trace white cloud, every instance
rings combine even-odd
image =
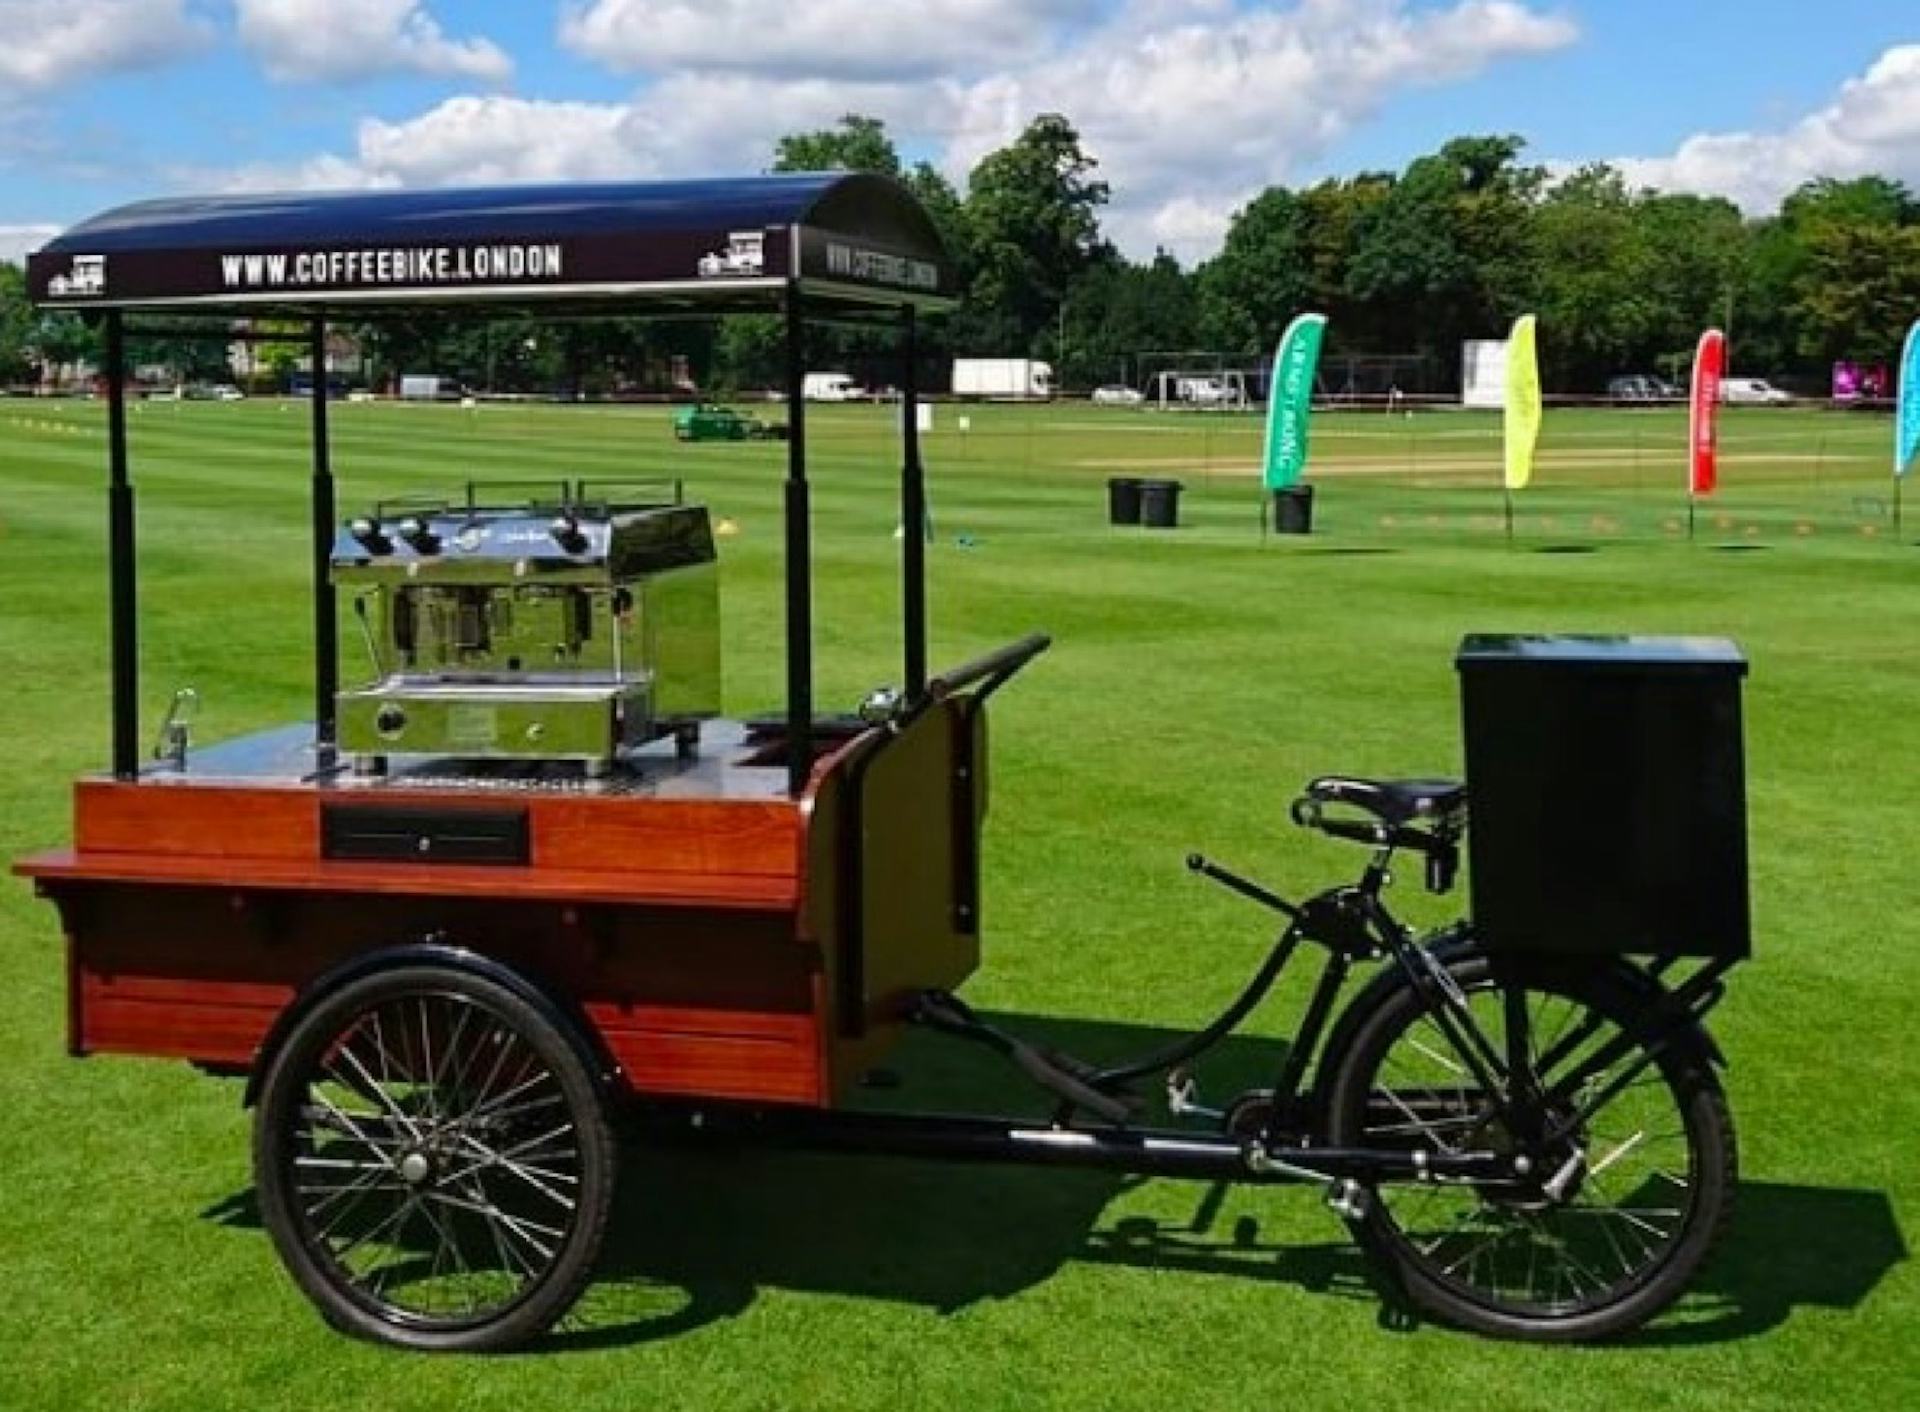
[[[890,107],[900,93],[820,81],[767,87],[750,77],[686,75],[663,80],[633,102],[604,103],[526,99],[504,95],[455,97],[405,121],[364,120],[358,125],[352,155],[325,154],[294,165],[263,164],[218,172],[177,168],[174,175],[184,185],[218,185],[230,190],[329,189],[644,178],[764,168],[773,135],[829,122],[851,106],[863,111]]]
[[[576,102],[545,102],[507,97],[462,97],[447,101],[417,118],[399,124],[370,119],[359,126],[355,165],[372,179],[383,184],[410,185],[478,184],[556,179],[593,179],[635,175],[625,130],[632,116],[623,105]]]
[[[1035,66],[978,82],[962,91],[947,163],[956,172],[1006,140],[1037,110],[1061,111],[1073,118],[1115,192],[1111,234],[1136,255],[1162,242],[1189,259],[1215,249],[1233,209],[1268,184],[1285,180],[1408,87],[1460,81],[1499,61],[1547,52],[1571,43],[1578,33],[1571,22],[1507,0],[1465,0],[1440,10],[1416,9],[1398,0],[1307,0],[1290,10],[1241,12],[1215,0],[1155,0],[1127,11],[1080,44]]]
[[[0,263],[22,263],[26,255],[38,249],[60,232],[61,227],[51,224],[29,223],[25,224],[0,224]]]
[[[419,0],[235,0],[238,36],[243,46],[259,60],[269,77],[283,82],[349,82],[398,72],[502,82],[512,74],[512,61],[498,45],[485,38],[450,39]]]
[[[817,9],[843,27],[846,68],[804,79],[786,74],[788,51],[666,72],[626,102],[564,102],[496,96],[455,98],[405,121],[364,120],[351,153],[326,155],[292,170],[248,169],[229,178],[244,185],[404,185],[651,176],[763,169],[778,136],[857,112],[883,117],[896,136],[933,150],[955,180],[1039,112],[1062,111],[1075,121],[1115,195],[1106,226],[1123,248],[1140,256],[1163,244],[1189,260],[1216,249],[1234,209],[1270,182],[1285,180],[1409,86],[1455,82],[1500,61],[1556,49],[1576,37],[1572,23],[1511,0],[1462,0],[1438,10],[1404,0],[1305,0],[1287,11],[1241,11],[1229,0],[1134,0],[1079,31],[1048,28],[1079,5],[1055,0],[925,0],[917,9],[933,38],[891,30],[892,3],[855,12],[837,0],[820,0]],[[985,29],[1020,12],[1044,40],[1003,67],[989,66],[953,30],[965,10]],[[812,44],[808,6],[716,0],[713,14],[730,26],[750,12]],[[644,10],[666,17],[684,6],[601,0],[568,12],[572,27]],[[860,18],[897,38],[890,66],[865,53]],[[699,56],[694,33],[668,29],[658,52]],[[924,71],[936,43],[956,46],[937,78]]]
[[[45,92],[100,75],[158,66],[201,48],[210,38],[210,28],[187,12],[185,0],[73,0],[0,0],[0,96]]]
[[[1814,177],[1848,178],[1875,172],[1920,186],[1920,43],[1890,47],[1861,76],[1845,81],[1831,102],[1778,131],[1705,133],[1689,137],[1670,155],[1619,158],[1616,162],[1631,183],[1671,191],[1729,196],[1752,214],[1769,211],[1797,186]]]
[[[781,77],[897,79],[975,71],[984,66],[1018,62],[1044,49],[1062,24],[1091,14],[1094,0],[835,0],[570,0],[563,10],[559,37],[570,50],[619,72],[668,73],[685,69],[746,71]]]

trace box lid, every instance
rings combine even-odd
[[[1748,663],[1736,644],[1724,638],[1663,636],[1547,634],[1470,634],[1462,639],[1454,664],[1462,672],[1520,669],[1565,668],[1585,673],[1620,671],[1637,675],[1664,674],[1745,675]]]

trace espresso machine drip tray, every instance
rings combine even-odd
[[[609,745],[638,744],[628,726],[649,721],[647,684],[643,681],[513,685],[399,680],[340,695],[338,710],[340,738],[360,744],[378,740],[381,754],[444,755],[470,759],[602,760],[614,754]]]

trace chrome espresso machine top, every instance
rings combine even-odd
[[[601,489],[581,481],[542,485],[518,495],[501,486],[469,486],[464,500],[387,500],[339,529],[331,556],[332,582],[351,594],[377,679],[337,695],[338,743],[362,770],[383,770],[389,756],[582,762],[590,773],[603,773],[629,748],[672,734],[684,752],[696,748],[700,721],[717,714],[720,702],[717,564],[706,507],[681,503],[678,483]]]

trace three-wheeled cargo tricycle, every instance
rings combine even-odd
[[[1676,1299],[1727,1222],[1735,1180],[1734,1137],[1703,1018],[1748,945],[1737,652],[1722,642],[1493,636],[1469,639],[1459,657],[1474,813],[1474,921],[1416,936],[1387,907],[1391,867],[1411,857],[1437,892],[1453,886],[1467,832],[1467,787],[1452,781],[1320,777],[1302,790],[1292,817],[1365,850],[1356,879],[1297,903],[1198,855],[1188,866],[1281,917],[1272,949],[1219,1018],[1183,1041],[1125,1063],[1093,1064],[990,1025],[954,993],[978,964],[990,697],[1048,646],[1037,634],[938,675],[927,671],[923,537],[903,536],[903,678],[846,718],[814,713],[803,320],[890,321],[902,335],[902,524],[926,518],[914,385],[917,317],[951,300],[953,271],[931,219],[898,184],[865,175],[796,175],[725,181],[151,202],[105,214],[58,238],[29,263],[36,298],[102,318],[108,392],[113,768],[76,783],[73,845],[18,865],[59,908],[67,939],[70,1051],[168,1056],[246,1079],[259,1204],[284,1264],[340,1329],[419,1349],[483,1349],[534,1337],[565,1313],[590,1277],[615,1190],[616,1122],[691,1141],[709,1133],[859,1152],[1098,1167],[1165,1176],[1314,1186],[1417,1307],[1488,1335],[1588,1340],[1632,1329]],[[720,718],[711,530],[677,489],[556,483],[504,498],[481,488],[336,516],[325,396],[313,400],[314,722],[201,748],[171,713],[154,759],[140,758],[133,487],[126,440],[126,337],[155,328],[233,339],[235,317],[298,318],[320,367],[330,320],[376,318],[425,303],[565,314],[782,312],[787,335],[786,709],[759,722]],[[844,1100],[912,1025],[1010,1058],[1048,1099],[1043,1118],[857,1111]],[[1307,950],[1325,958],[1272,1082],[1211,1109],[1199,1100],[1195,1068]],[[379,671],[369,685],[340,686],[340,599],[349,597]],[[704,255],[744,231],[763,233],[754,266],[722,269]]]

